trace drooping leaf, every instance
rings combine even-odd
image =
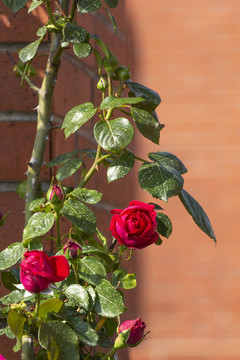
[[[138,129],[142,135],[156,144],[159,144],[160,130],[161,132],[162,127],[156,119],[147,111],[133,107],[132,106],[131,111],[131,112],[133,119],[135,122]]]
[[[134,136],[134,129],[128,119],[120,117],[121,118],[114,119],[109,121],[105,121],[101,120],[96,123],[94,127],[94,135],[96,140],[104,149],[108,151],[117,152],[121,150],[129,144],[132,140]]]
[[[117,6],[119,2],[119,0],[104,0],[106,3],[110,8],[114,8],[117,7]]]
[[[41,38],[31,43],[19,51],[19,56],[22,62],[24,62],[24,63],[32,59],[33,59],[37,52],[39,46],[41,42]]]
[[[136,281],[136,273],[130,274],[124,269],[118,269],[114,271],[111,278],[111,283],[116,289],[116,287],[120,287],[124,289],[131,289],[135,288],[137,284]]]
[[[79,275],[83,280],[89,284],[94,285],[98,285],[106,276],[107,275],[106,270],[102,263],[102,262],[95,258],[90,256],[85,256],[84,258],[80,259],[79,264]]]
[[[157,152],[153,153],[149,153],[148,156],[152,161],[156,161],[161,163],[162,165],[166,167],[175,169],[177,171],[181,174],[183,174],[187,172],[188,171],[187,169],[182,162],[176,155],[166,152]]]
[[[9,313],[7,319],[8,325],[10,328],[13,334],[20,340],[23,334],[23,329],[25,321],[27,320],[26,317],[21,314],[21,313],[14,309],[12,309]]]
[[[3,0],[3,1],[8,8],[9,8],[15,13],[20,10],[23,6],[27,4],[28,0]]]
[[[134,155],[130,151],[126,151],[122,153],[121,153],[119,157],[114,160],[109,166],[107,172],[107,178],[109,183],[115,180],[117,180],[123,177],[128,174],[131,169],[132,169],[134,165],[135,159]]]
[[[18,242],[10,245],[1,252],[0,253],[0,270],[4,270],[9,268],[18,262],[18,260],[22,257],[24,250],[23,244]]]
[[[109,52],[108,48],[101,38],[97,35],[93,34],[90,34],[90,36],[97,44],[101,49],[106,57],[108,57],[109,56]]]
[[[66,138],[70,136],[70,135],[78,130],[85,123],[94,116],[97,110],[91,102],[87,102],[87,103],[82,104],[75,107],[68,112],[65,117],[62,125],[62,129],[64,129],[65,134]]]
[[[28,11],[29,14],[31,12],[42,4],[43,4],[44,1],[42,0],[33,0],[30,5]]]
[[[56,175],[56,179],[60,182],[74,174],[81,166],[82,164],[82,160],[78,159],[70,159],[60,167],[57,171]]]
[[[99,285],[95,288],[97,295],[96,302],[94,308],[94,309],[100,316],[104,316],[112,318],[117,316],[121,314],[126,310],[124,306],[124,302],[122,297],[120,293],[116,290],[114,288],[110,283],[108,280],[103,279]]]
[[[159,163],[155,162],[156,163],[143,163],[139,171],[138,176],[138,180],[141,188],[147,191],[154,197],[167,202],[170,197],[177,195],[180,193],[183,187],[183,179],[181,175],[174,169],[165,167]]]
[[[62,45],[63,47],[67,45],[68,43],[72,43],[77,44],[82,43],[86,40],[87,36],[87,32],[83,27],[78,25],[75,23],[73,23],[67,22],[63,30],[63,40]]]
[[[78,0],[78,12],[81,14],[92,12],[98,10],[101,6],[101,1],[99,0]]]
[[[199,203],[186,191],[184,190],[183,189],[179,195],[179,197],[184,206],[188,212],[192,217],[194,221],[199,227],[205,233],[216,242],[216,238],[212,227],[209,219],[206,213]]]
[[[81,285],[77,284],[72,284],[74,285],[71,285],[64,291],[66,296],[70,298],[77,306],[81,307],[86,311],[90,310],[89,309],[89,297],[87,292]]]
[[[92,48],[90,44],[88,43],[83,43],[79,44],[74,44],[73,48],[75,55],[79,58],[84,58],[88,57],[91,53],[92,52]]]
[[[148,105],[149,109],[154,110],[160,104],[161,100],[160,96],[153,90],[141,84],[134,82],[128,81],[128,86],[132,93],[137,97],[141,97],[145,99],[145,104]]]
[[[171,235],[172,231],[172,224],[168,216],[165,214],[161,212],[158,212],[156,217],[157,223],[157,232],[161,235],[167,238]]]
[[[61,309],[63,305],[63,303],[60,299],[56,298],[52,298],[54,299],[45,300],[47,301],[42,302],[39,308],[39,315],[38,315],[40,319],[45,320],[47,316],[48,313],[58,313]]]
[[[47,213],[37,212],[32,215],[23,231],[23,241],[24,247],[28,242],[28,240],[32,239],[32,238],[40,236],[48,232],[52,227],[54,223],[54,214],[51,212]]]
[[[98,203],[101,199],[103,194],[95,190],[93,190],[85,188],[76,188],[71,192],[71,196],[73,196],[80,200],[81,201],[88,204],[94,204]]]
[[[77,334],[80,341],[85,344],[89,346],[96,346],[98,342],[98,336],[96,332],[87,322],[82,320],[82,319],[74,317],[73,319],[73,316],[70,320],[76,333]]]
[[[79,356],[78,337],[74,331],[71,327],[64,323],[60,321],[56,321],[52,320],[53,321],[43,322],[39,329],[38,337],[40,345],[47,350],[48,360],[79,360]]]
[[[116,21],[113,15],[109,12],[107,8],[105,8],[105,10],[109,16],[110,19],[113,27],[114,33],[115,35],[117,32],[117,26]]]
[[[78,200],[74,199],[68,199],[68,200],[64,202],[64,205],[61,211],[64,216],[72,222],[75,226],[89,235],[91,235],[95,232],[96,226],[96,220],[94,214],[86,205],[79,202]]]

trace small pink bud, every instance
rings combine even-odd
[[[57,196],[60,201],[64,201],[65,197],[65,195],[61,186],[59,185],[54,185],[51,190],[51,192],[49,196],[49,201],[51,202],[55,194]]]
[[[119,326],[118,330],[118,334],[119,334],[124,331],[130,329],[130,331],[127,341],[126,339],[126,344],[129,345],[134,345],[140,341],[141,341],[144,335],[144,330],[146,326],[147,325],[143,322],[142,322],[140,317],[136,318],[138,319],[132,320],[128,320],[124,322]]]
[[[65,244],[63,248],[64,254],[64,256],[67,252],[68,251],[71,258],[71,259],[76,260],[79,254],[82,250],[79,244],[71,240],[68,240],[66,244]]]

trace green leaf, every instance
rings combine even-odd
[[[111,278],[111,282],[114,287],[120,287],[124,289],[131,289],[135,288],[137,284],[136,279],[136,273],[130,274],[124,269],[118,269],[114,271]]]
[[[92,12],[98,10],[101,6],[101,1],[99,0],[78,0],[78,12],[81,14]]]
[[[117,6],[119,2],[119,0],[105,0],[106,4],[111,8],[113,8],[117,7]]]
[[[22,180],[24,181],[21,181],[18,185],[16,189],[16,192],[19,197],[24,199],[25,197],[27,185],[27,180]]]
[[[117,329],[118,324],[116,319],[114,318],[107,318],[104,324],[104,327],[106,331],[108,336],[111,337],[114,335]]]
[[[102,281],[95,289],[95,290],[97,294],[96,302],[94,308],[97,313],[101,316],[111,317],[109,318],[115,317],[121,314],[126,310],[124,306],[124,302],[122,297],[120,293],[116,290],[114,288],[110,283],[108,280],[102,280]]]
[[[14,273],[10,270],[11,271],[2,271],[1,273],[1,277],[2,283],[6,289],[11,290],[11,291],[16,289],[15,285],[14,284],[18,283],[18,279],[16,278]]]
[[[42,302],[39,308],[39,318],[43,320],[45,320],[47,316],[48,313],[58,313],[61,309],[63,305],[63,303],[60,299],[56,298],[55,298]]]
[[[0,270],[4,270],[9,268],[18,262],[22,256],[24,251],[24,247],[23,247],[22,243],[17,242],[10,245],[0,253]]]
[[[2,335],[6,335],[8,338],[13,339],[15,338],[15,336],[10,329],[10,327],[8,326],[4,327],[6,328],[0,329],[0,336]]]
[[[3,0],[3,1],[8,8],[9,8],[15,13],[20,10],[23,6],[27,4],[28,0]]]
[[[142,135],[156,144],[159,144],[160,130],[161,132],[162,127],[156,119],[147,111],[133,107],[132,106],[131,111],[131,112],[133,119],[135,122],[138,129]]]
[[[93,49],[94,54],[97,64],[98,69],[98,73],[101,74],[102,64],[102,58],[99,52],[95,49]]]
[[[82,104],[75,107],[68,112],[65,117],[62,126],[62,130],[64,127],[65,131],[65,135],[67,139],[70,135],[78,130],[85,123],[94,116],[97,110],[91,102],[87,102],[87,103]]]
[[[97,259],[91,256],[86,256],[82,259],[80,259],[79,264],[78,271],[79,269],[79,275],[83,280],[89,284],[94,285],[98,285],[106,276],[107,275],[106,270],[102,263]]]
[[[21,301],[22,297],[22,295],[21,291],[17,290],[15,290],[10,293],[11,294],[5,295],[5,296],[1,298],[1,303],[5,305],[16,304],[17,304]]]
[[[21,61],[25,63],[26,62],[34,58],[37,52],[39,46],[41,42],[41,38],[31,43],[25,47],[21,50],[20,49],[19,55],[19,59],[20,57]]]
[[[85,254],[89,254],[98,256],[100,258],[105,261],[110,265],[112,266],[113,264],[111,257],[104,251],[102,251],[93,246],[82,246],[82,253]]]
[[[40,345],[47,350],[48,360],[79,360],[79,353],[78,338],[75,332],[66,324],[62,322],[58,321],[49,321],[45,323],[42,323],[39,329],[38,337]]]
[[[157,232],[161,235],[167,238],[171,235],[172,231],[172,224],[168,216],[163,213],[159,212],[156,217],[157,223]]]
[[[45,203],[46,199],[44,198],[36,198],[38,199],[34,199],[33,202],[32,200],[29,206],[29,210],[32,211],[36,211],[38,208],[38,211],[42,204],[43,205]]]
[[[96,220],[93,212],[85,205],[74,199],[68,199],[68,200],[64,202],[64,205],[61,211],[64,216],[72,222],[78,228],[83,231],[89,235],[91,235],[95,232],[96,226]]]
[[[101,49],[106,57],[108,57],[109,56],[109,52],[108,48],[101,38],[97,35],[93,34],[90,34],[90,36],[97,44]]]
[[[118,98],[114,96],[107,96],[102,102],[99,108],[101,110],[125,106],[129,104],[136,104],[144,101],[144,99],[140,97],[128,98]]]
[[[180,195],[179,193],[179,197],[184,206],[188,212],[192,217],[194,221],[204,233],[205,233],[216,242],[216,238],[209,219],[207,215],[201,206],[187,191],[183,190],[182,190]]]
[[[78,58],[84,58],[88,57],[91,53],[92,52],[92,48],[90,44],[88,43],[82,43],[80,44],[74,44],[73,49],[73,50],[75,54]]]
[[[175,170],[171,168],[165,168],[162,164],[158,163],[143,163],[139,171],[138,176],[138,180],[141,188],[147,191],[154,197],[167,202],[170,197],[177,195],[180,193],[183,187],[183,179],[181,175]]]
[[[133,154],[129,151],[126,150],[125,152],[121,153],[119,157],[114,160],[109,166],[107,172],[107,178],[109,183],[115,180],[117,180],[123,177],[128,174],[133,167],[134,166],[135,158]]]
[[[47,164],[47,167],[53,167],[59,165],[60,165],[66,162],[73,157],[78,155],[78,151],[72,151],[59,155],[52,160]]]
[[[98,203],[101,199],[103,194],[95,190],[91,190],[86,188],[76,188],[71,192],[71,196],[73,196],[77,198],[79,200],[85,203],[90,204],[94,204]]]
[[[187,172],[188,171],[187,169],[182,162],[176,155],[166,152],[156,152],[154,153],[149,153],[148,156],[152,161],[160,162],[162,165],[168,168],[172,168],[179,172],[181,174],[183,174]]]
[[[144,98],[146,100],[146,104],[151,110],[155,110],[156,107],[160,104],[161,100],[160,96],[154,91],[147,87],[138,83],[128,81],[128,86],[131,91],[134,95],[135,96]]]
[[[77,333],[79,340],[83,343],[88,345],[89,346],[96,346],[98,342],[98,336],[96,332],[87,322],[75,317],[76,318],[71,318],[70,320],[76,333]]]
[[[60,167],[57,171],[56,175],[56,179],[60,182],[74,174],[81,166],[82,164],[82,160],[78,159],[70,159]]]
[[[41,237],[35,237],[37,238],[33,238],[28,244],[28,250],[36,250],[43,251],[43,246]]]
[[[101,120],[96,123],[94,127],[94,135],[96,140],[104,149],[108,151],[117,152],[121,150],[129,144],[132,140],[134,136],[134,129],[128,119],[122,117],[108,121],[103,121]]]
[[[47,28],[45,25],[43,26],[42,27],[38,29],[36,34],[38,35],[36,36],[43,37],[44,37],[47,32]]]
[[[28,13],[29,13],[31,12],[45,2],[41,0],[33,0],[30,5],[29,10],[28,8]]]
[[[64,292],[67,297],[74,302],[77,306],[81,307],[86,311],[88,311],[89,307],[89,297],[87,292],[81,285],[77,284],[72,284],[74,285],[69,286]]]
[[[8,325],[10,328],[13,334],[20,340],[23,334],[23,330],[24,324],[27,319],[21,313],[14,309],[10,311],[7,318]]]
[[[87,31],[81,26],[79,26],[75,23],[72,24],[72,23],[67,22],[63,30],[63,40],[62,45],[63,47],[67,45],[69,43],[75,43],[73,44],[79,43],[77,44],[82,43],[86,40],[87,36]]]
[[[32,215],[32,216],[29,220],[23,232],[23,241],[24,247],[28,242],[28,240],[32,239],[32,238],[40,236],[48,232],[52,227],[54,223],[54,214],[51,212],[47,213],[37,212]]]

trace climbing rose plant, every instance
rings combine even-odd
[[[75,14],[80,20],[84,14],[105,9],[116,32],[116,22],[110,10],[118,6],[119,0],[68,0],[55,1],[54,7],[50,0],[34,0],[29,3],[28,13],[40,6],[46,8],[50,20],[37,31],[37,39],[19,51],[19,62],[14,65],[14,70],[38,95],[38,124],[31,158],[28,163],[26,191],[25,224],[22,241],[13,243],[0,253],[0,266],[2,281],[10,292],[2,298],[0,314],[1,324],[0,334],[17,339],[13,351],[22,351],[22,359],[76,360],[83,359],[107,360],[116,359],[115,354],[120,348],[137,346],[146,336],[146,325],[140,318],[127,320],[121,323],[120,316],[126,311],[124,293],[136,286],[136,273],[128,273],[123,264],[123,260],[129,260],[132,251],[144,251],[144,247],[159,245],[172,234],[172,222],[158,203],[148,204],[134,198],[125,209],[113,209],[108,233],[112,235],[112,242],[100,229],[92,208],[101,201],[102,193],[87,186],[99,167],[105,165],[107,179],[110,183],[126,176],[134,166],[135,160],[141,163],[137,178],[140,186],[157,200],[165,202],[173,196],[177,196],[200,229],[216,242],[209,219],[201,206],[184,188],[183,176],[188,170],[176,155],[163,151],[150,152],[147,159],[142,159],[129,150],[128,146],[133,139],[135,130],[155,144],[159,144],[159,138],[163,125],[159,123],[156,110],[161,100],[155,91],[131,79],[129,67],[121,64],[105,42],[98,35],[90,33],[75,21]],[[61,129],[67,138],[76,132],[90,119],[94,119],[93,133],[96,143],[95,148],[69,152],[61,154],[47,164],[48,169],[57,166],[56,177],[52,181],[46,195],[42,194],[39,179],[48,132],[51,128],[50,119],[52,97],[62,54],[66,48],[72,48],[77,58],[95,57],[98,78],[96,85],[102,96],[100,105],[89,102],[78,104],[66,114]],[[34,60],[38,54],[38,48],[46,36],[50,36],[51,44],[43,81],[40,89],[33,83],[32,78]],[[64,186],[65,179],[78,171],[82,178],[75,188]],[[2,0],[15,13],[26,4],[28,0]],[[44,251],[43,240],[55,241],[56,245],[54,254],[48,254]],[[61,232],[60,218],[66,218],[70,223],[67,236]],[[8,214],[0,213],[0,226],[4,225]],[[49,230],[56,227],[56,238],[50,237]],[[22,183],[17,192],[22,192]]]

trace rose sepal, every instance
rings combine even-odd
[[[118,336],[115,341],[114,346],[114,347],[116,350],[124,348],[128,346],[127,341],[129,337],[131,329],[132,328],[125,330],[118,334]]]

